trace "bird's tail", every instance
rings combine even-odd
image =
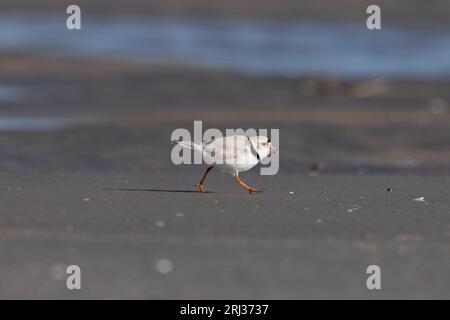
[[[180,145],[185,148],[192,149],[199,152],[203,152],[203,148],[197,144],[191,141],[179,140],[173,140],[172,143]]]

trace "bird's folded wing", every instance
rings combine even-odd
[[[232,161],[245,161],[245,160],[251,152],[255,157],[258,157],[257,153],[255,149],[251,150],[252,149],[252,145],[249,140],[240,136],[236,138],[231,136],[224,139],[220,139],[206,143],[204,145],[204,150],[206,154],[215,159],[219,161],[229,162]]]

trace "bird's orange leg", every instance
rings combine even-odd
[[[206,191],[204,187],[204,181],[209,172],[213,169],[213,166],[209,166],[206,170],[202,178],[198,184],[195,185],[198,187],[199,191],[205,193],[203,192],[207,192]]]
[[[248,190],[251,195],[252,192],[259,193],[257,192],[262,192],[262,190],[256,189],[253,188],[244,183],[239,177],[237,174],[235,177],[235,182],[239,184]]]

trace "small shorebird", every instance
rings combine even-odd
[[[206,163],[210,164],[204,174],[197,186],[200,192],[206,192],[204,182],[209,172],[216,166],[220,168],[223,172],[231,174],[235,177],[235,182],[239,184],[248,190],[250,194],[253,192],[261,192],[261,190],[253,188],[244,183],[239,177],[239,173],[251,169],[263,159],[278,151],[266,136],[255,136],[251,137],[243,135],[234,135],[233,136],[221,137],[207,142],[203,142],[201,146],[190,141],[173,141],[185,148],[192,149],[196,152],[200,152]]]

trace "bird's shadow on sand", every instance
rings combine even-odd
[[[103,188],[104,191],[118,191],[137,192],[152,192],[171,193],[203,193],[197,190],[185,190],[157,189],[149,189],[129,188]],[[210,192],[208,191],[204,193],[213,193],[215,192]]]

